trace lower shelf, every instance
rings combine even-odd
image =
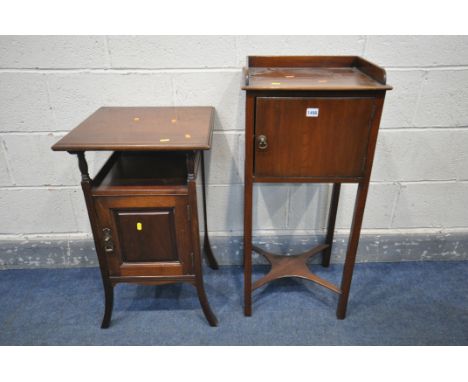
[[[252,249],[266,258],[271,265],[270,272],[254,283],[252,289],[254,290],[259,288],[268,283],[277,279],[288,277],[297,277],[309,280],[314,282],[338,294],[341,294],[341,290],[333,284],[312,273],[307,266],[307,261],[312,257],[320,253],[330,246],[327,244],[323,244],[315,247],[305,252],[298,255],[287,256],[270,253],[257,246],[253,246]]]

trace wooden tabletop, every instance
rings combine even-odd
[[[147,151],[170,150],[205,150],[210,149],[214,117],[214,107],[102,107],[75,128],[52,147],[53,151],[95,151],[99,150],[114,151]]]

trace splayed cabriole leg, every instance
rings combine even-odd
[[[204,235],[203,250],[207,260],[209,266],[213,269],[219,269],[219,267],[215,257],[214,257],[208,235],[207,213],[206,198],[206,190],[205,169],[204,154],[201,150],[201,165],[202,187],[203,213],[204,217]]]
[[[88,165],[85,156],[85,152],[69,152],[72,154],[76,154],[78,159],[78,163],[81,175],[81,185],[85,199],[87,209],[93,234],[94,242],[100,266],[100,271],[104,289],[105,303],[104,315],[102,321],[101,328],[108,328],[111,320],[113,305],[113,287],[110,282],[107,264],[105,257],[105,253],[103,253],[103,249],[98,240],[99,232],[94,202],[91,194],[92,182],[88,172]]]
[[[114,292],[113,286],[108,282],[104,282],[105,302],[105,310],[101,326],[102,329],[109,328],[110,324],[112,313],[113,308]]]
[[[218,322],[217,319],[210,306],[208,300],[204,287],[202,269],[202,263],[200,249],[200,241],[198,219],[198,213],[196,193],[196,187],[194,170],[195,166],[195,156],[194,153],[187,155],[187,165],[188,173],[187,182],[188,186],[189,202],[191,206],[191,234],[193,242],[193,250],[192,259],[194,268],[195,280],[195,285],[197,289],[198,297],[204,314],[211,327],[217,326]],[[206,219],[206,214],[205,217],[205,233],[207,232]],[[217,267],[216,261],[213,256],[214,263]],[[203,156],[202,158],[202,170],[203,168]],[[210,262],[209,257],[207,262]]]
[[[209,304],[207,296],[204,287],[203,280],[197,278],[195,285],[195,286],[197,290],[198,298],[204,314],[210,326],[215,327],[218,325],[218,321]]]

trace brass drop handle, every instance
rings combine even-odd
[[[267,149],[268,145],[267,138],[265,135],[259,135],[257,139],[258,144],[258,148],[261,150],[263,150]]]

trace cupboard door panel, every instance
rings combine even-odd
[[[174,212],[174,208],[145,209],[141,211],[137,210],[118,210],[114,211],[114,220],[118,228],[118,232],[120,244],[120,249],[123,262],[140,262],[163,261],[177,261],[178,257],[176,243],[176,230]]]
[[[105,197],[97,198],[97,208],[101,229],[111,231],[112,251],[107,251],[107,258],[111,275],[118,276],[169,275],[192,274],[191,244],[189,218],[187,211],[188,200],[186,196],[139,196],[121,197]],[[107,245],[103,235],[103,246]]]
[[[254,172],[255,176],[276,177],[358,177],[364,174],[371,122],[373,116],[375,99],[370,97],[354,98],[344,98],[330,97],[314,98],[258,97],[256,101],[255,145]]]

